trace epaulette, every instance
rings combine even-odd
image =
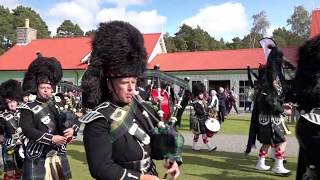
[[[54,98],[55,102],[56,102],[60,103],[62,100],[59,96],[54,96]]]
[[[24,109],[31,110],[31,109],[27,104],[29,103],[20,103],[17,107],[17,109]]]
[[[307,120],[312,123],[319,125],[320,125],[320,110],[319,108],[315,108],[311,110],[310,113],[306,113],[301,115],[302,116]]]
[[[99,110],[105,108],[109,106],[110,104],[109,102],[105,102],[101,104],[94,109],[90,111],[81,117],[79,119],[80,122],[85,123],[89,123],[99,118],[105,118],[103,114],[99,112]]]

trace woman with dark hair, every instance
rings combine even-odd
[[[134,27],[127,23],[119,21],[112,21],[107,23],[101,23],[95,36],[92,42],[92,52],[89,66],[82,79],[82,85],[83,107],[94,109],[83,116],[80,121],[85,123],[84,134],[84,143],[90,172],[92,177],[96,179],[158,179],[155,165],[152,159],[162,159],[158,152],[152,150],[152,143],[161,143],[153,141],[151,132],[152,128],[156,125],[154,116],[141,108],[146,106],[140,104],[142,100],[136,94],[136,90],[138,78],[143,74],[146,68],[147,58],[142,34]],[[172,161],[165,161],[168,169],[167,173],[171,174],[175,180],[179,174],[178,159],[167,157]]]

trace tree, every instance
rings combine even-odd
[[[210,36],[207,32],[203,30],[202,30],[198,25],[196,29],[192,29],[192,33],[190,38],[190,42],[186,43],[189,44],[188,49],[191,51],[204,51],[209,50],[209,44]]]
[[[173,36],[172,38],[169,34],[170,33],[165,33],[164,35],[164,39],[166,46],[167,52],[174,52],[178,51],[175,45],[175,41]]]
[[[209,33],[205,31],[199,26],[193,29],[193,28],[185,24],[183,24],[175,35],[174,40],[175,38],[175,45],[178,51],[179,51],[183,50],[179,48],[185,48],[185,44],[188,51],[205,51],[209,50],[220,49],[221,48],[220,43],[210,36]]]
[[[253,27],[252,27],[249,35],[250,43],[250,48],[255,48],[259,37],[257,36],[262,36],[262,37],[266,35],[267,28],[269,28],[270,24],[268,20],[267,19],[266,13],[265,11],[261,11],[261,12],[252,16],[253,20]]]
[[[260,47],[260,45],[258,40],[259,40],[264,37],[263,36],[262,34],[255,33],[251,33],[249,34],[243,37],[245,38],[242,39],[243,47],[244,48],[253,48]]]
[[[95,35],[97,30],[93,29],[91,30],[86,32],[85,35],[86,36],[94,36]]]
[[[232,43],[228,43],[227,46],[228,47],[231,49],[238,49],[243,48],[243,44],[242,40],[238,37],[236,37],[232,39],[233,42]]]
[[[178,36],[179,37],[174,37],[174,43],[177,49],[177,51],[188,51],[188,47],[186,42],[183,38]]]
[[[291,31],[296,34],[306,39],[309,37],[311,24],[311,18],[309,14],[301,4],[300,6],[296,6],[294,9],[294,13],[291,16],[287,21],[288,25],[292,26],[291,27]]]
[[[0,5],[0,17],[1,15],[0,22],[0,54],[1,54],[15,43],[16,39],[16,31],[15,33],[13,22],[14,24],[14,18],[9,9],[4,7]]]
[[[179,45],[176,44],[176,46],[178,49],[179,51],[179,47],[178,46],[183,45],[180,47],[184,47],[183,42],[183,40],[186,44],[186,48],[190,51],[190,47],[192,47],[192,40],[193,32],[192,27],[185,24],[183,24],[180,28],[178,32],[176,34],[175,32],[175,37],[179,39],[176,39],[176,40],[179,44]],[[181,44],[179,43],[183,43]],[[181,48],[180,50],[182,50]]]
[[[38,13],[31,9],[32,8],[21,6],[19,6],[15,9],[13,9],[14,22],[13,23],[14,27],[14,31],[17,27],[24,27],[25,25],[25,19],[27,19],[28,18],[30,23],[30,27],[37,30],[37,38],[47,38],[50,36],[50,32],[48,31],[48,27],[44,21],[42,19]]]
[[[64,20],[62,24],[57,28],[57,32],[56,32],[58,37],[74,37],[83,36],[84,34],[84,33],[78,25],[79,24],[74,24],[70,21],[72,20]]]
[[[295,46],[300,46],[305,41],[304,38],[298,35],[297,34],[287,30],[283,27],[281,28],[275,29],[273,32],[273,37],[277,43],[280,47]]]

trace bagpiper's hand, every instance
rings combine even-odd
[[[0,135],[0,144],[2,144],[3,143],[5,139],[3,135]]]
[[[52,138],[52,142],[58,145],[65,145],[67,142],[67,138],[63,136],[58,135],[54,135]]]
[[[176,180],[177,178],[180,174],[180,173],[179,167],[176,161],[173,162],[168,159],[166,159],[165,162],[165,167],[167,168],[167,172],[166,173],[170,174],[172,176],[172,180]]]
[[[64,130],[63,134],[64,132],[64,137],[72,137],[74,133],[74,129],[73,128],[69,128],[65,130]]]
[[[16,142],[16,145],[21,145],[22,143],[22,142],[19,138]]]
[[[140,180],[161,180],[156,176],[145,174],[146,175],[141,175],[140,178]]]
[[[283,104],[284,112],[287,116],[290,116],[292,114],[292,110],[293,108],[292,104],[288,103],[284,103],[286,104]]]

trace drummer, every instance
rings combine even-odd
[[[193,144],[192,149],[198,151],[200,150],[200,147],[198,146],[197,145],[200,134],[202,135],[203,143],[207,146],[208,150],[208,151],[212,151],[216,150],[217,147],[210,144],[207,134],[206,135],[205,121],[209,118],[208,111],[207,101],[204,98],[204,92],[206,91],[205,87],[203,83],[195,83],[192,88],[194,100],[193,99],[192,105],[194,109],[195,113],[192,119],[193,127],[194,138],[193,139]]]

